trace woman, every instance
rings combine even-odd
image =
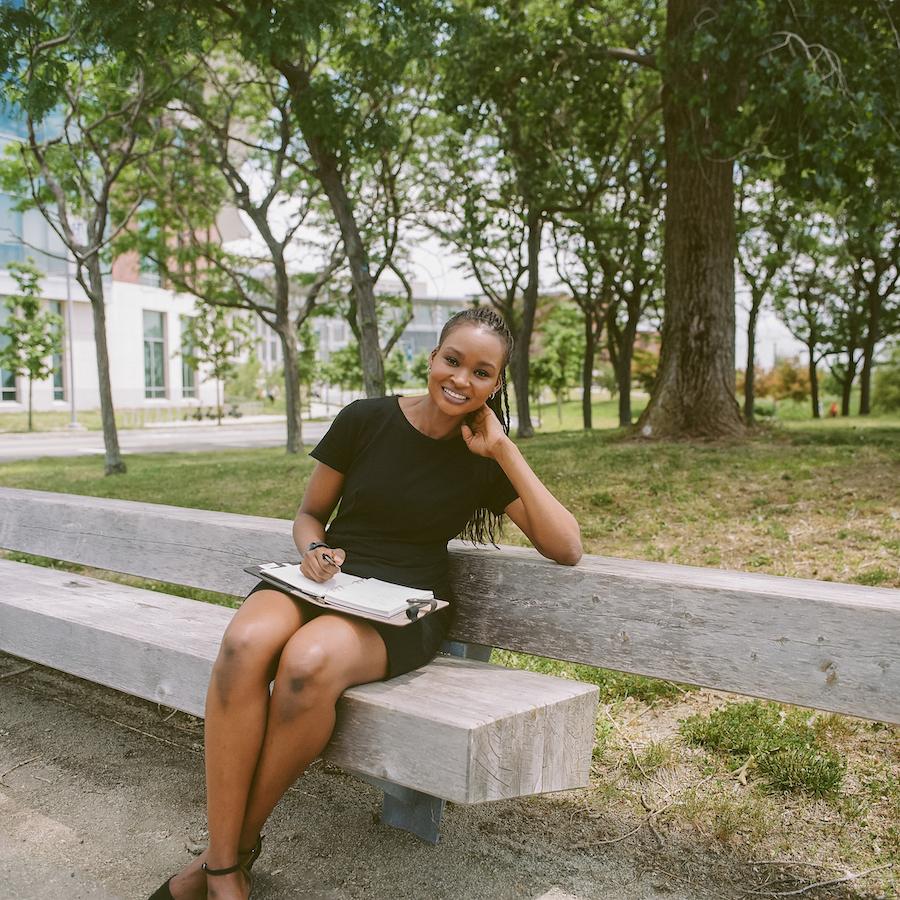
[[[304,575],[322,583],[339,571],[429,589],[451,605],[402,628],[330,612],[259,583],[248,596],[227,627],[208,687],[205,715],[205,738],[209,848],[157,890],[150,900],[232,899],[249,897],[250,868],[261,850],[260,830],[282,795],[322,751],[333,731],[337,698],[350,686],[396,676],[427,663],[437,652],[451,624],[452,588],[448,580],[447,540],[455,536],[491,543],[504,511],[545,557],[574,566],[583,554],[577,521],[540,482],[510,438],[505,372],[514,341],[503,320],[489,308],[463,310],[448,320],[430,360],[427,395],[358,400],[343,408],[311,455],[317,459],[292,530]],[[325,526],[339,501],[341,508],[328,530]]]

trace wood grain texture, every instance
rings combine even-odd
[[[439,657],[427,666],[389,681],[357,686],[345,692],[338,704],[337,729],[323,757],[339,766],[463,804],[580,787],[587,785],[598,691],[593,685],[461,659]],[[0,650],[202,717],[207,686],[221,638],[234,612],[228,608],[0,559]]]
[[[900,590],[887,589],[585,555],[577,567],[560,566],[525,548],[480,549],[455,541],[450,543],[451,573],[459,600],[454,639],[604,667],[891,722],[900,722]],[[287,521],[122,501],[0,488],[0,546],[172,582],[237,594],[245,592],[254,580],[240,569],[250,562],[297,558]]]

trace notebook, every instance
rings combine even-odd
[[[411,610],[419,611],[432,611],[440,606],[446,605],[446,601],[437,601],[432,591],[412,588],[373,578],[364,578],[340,572],[325,582],[317,582],[303,575],[298,564],[269,563],[258,566],[248,567],[246,570],[266,580],[295,589],[314,602],[368,617],[386,620],[394,618]]]

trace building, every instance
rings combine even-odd
[[[194,298],[161,287],[158,273],[141,262],[135,253],[116,258],[105,284],[109,364],[114,406],[118,409],[210,405],[216,402],[216,383],[206,380],[183,364],[181,350],[184,321],[196,311]],[[98,378],[91,303],[74,277],[74,264],[68,261],[65,246],[38,210],[14,211],[15,199],[0,192],[0,297],[15,293],[17,287],[8,270],[9,263],[32,258],[45,275],[41,285],[47,308],[63,318],[63,351],[54,358],[53,376],[32,386],[34,410],[83,410],[99,408]],[[0,368],[0,412],[24,410],[27,403],[27,379]],[[7,144],[24,136],[23,122],[9,106],[0,102],[0,154]],[[247,235],[234,210],[220,216],[220,229],[227,240]],[[0,307],[0,317],[6,317],[6,309]]]

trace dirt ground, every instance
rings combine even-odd
[[[688,900],[753,896],[761,874],[727,851],[715,852],[686,837],[662,842],[647,828],[623,840],[612,840],[629,830],[611,817],[585,817],[585,792],[577,791],[471,807],[447,805],[440,844],[433,846],[379,823],[380,795],[372,786],[318,762],[283,798],[267,825],[262,856],[254,868],[254,900],[278,898],[408,900],[482,900],[591,900],[597,898]],[[144,898],[206,845],[202,721],[0,652],[0,896],[5,900],[128,900]],[[827,895],[806,889],[803,898],[865,896],[831,888]]]

